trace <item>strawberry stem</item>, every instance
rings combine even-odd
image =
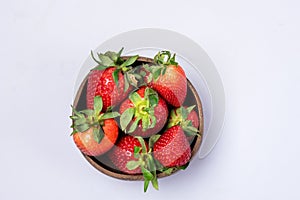
[[[129,170],[133,170],[138,168],[139,166],[141,170],[144,178],[144,192],[146,192],[148,188],[150,181],[154,189],[159,189],[158,184],[157,178],[155,161],[153,157],[151,151],[152,151],[151,147],[147,152],[147,148],[145,142],[145,141],[142,137],[138,136],[134,137],[137,138],[142,147],[139,147],[135,146],[134,149],[134,157],[138,160],[132,160],[127,162],[126,166]]]

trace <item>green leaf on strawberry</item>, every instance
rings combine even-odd
[[[124,76],[124,91],[125,93],[128,89],[130,85],[129,82],[129,80],[128,73],[125,73]]]
[[[109,152],[108,156],[110,160],[115,166],[119,170],[127,174],[142,174],[144,179],[144,191],[145,193],[151,181],[154,188],[158,190],[158,184],[156,170],[155,160],[153,159],[152,150],[142,137],[138,136],[134,137],[130,135],[125,135],[125,136],[120,138],[120,139],[114,148]]]
[[[101,125],[104,120],[114,118],[119,116],[121,115],[117,112],[111,112],[101,113],[103,106],[103,102],[101,97],[99,96],[95,96],[94,99],[94,109],[86,109],[81,111],[77,111],[74,107],[72,107],[73,113],[73,115],[69,117],[73,120],[73,122],[72,126],[73,130],[73,131],[71,135],[73,135],[79,132],[84,132],[90,129],[91,127],[93,130],[93,134],[94,138],[97,143],[100,143],[104,136],[104,133],[102,128]]]
[[[124,49],[125,48],[121,48],[121,49],[118,53],[110,51],[105,52],[104,55],[110,58],[114,63],[119,64],[117,63],[121,63],[124,61],[120,58],[122,53]]]
[[[148,88],[145,91],[145,95],[144,99],[149,101],[149,105],[150,107],[154,107],[158,104],[159,100],[159,98],[157,92],[155,90]]]
[[[100,96],[96,96],[94,99],[94,110],[95,114],[98,113],[100,113],[101,109],[102,111],[103,105],[102,98]]]
[[[133,69],[131,65],[135,63],[139,56],[138,55],[132,56],[125,60],[125,61],[121,58],[121,54],[124,48],[122,48],[118,53],[110,51],[105,52],[104,54],[102,53],[97,53],[98,58],[96,58],[92,50],[91,52],[91,56],[93,60],[97,63],[97,65],[92,71],[96,70],[100,70],[101,71],[109,68],[110,67],[114,67],[116,70],[113,71],[111,75],[116,86],[118,88],[120,80],[119,82],[120,75],[122,79],[124,74],[131,74],[133,73]],[[124,79],[124,85],[125,83],[124,92],[125,92],[129,89],[129,85],[133,85],[133,86],[137,87],[136,84],[137,80],[125,76]]]
[[[104,133],[102,128],[100,125],[98,128],[94,128],[93,131],[94,138],[97,143],[101,143],[100,142],[103,138],[104,137]]]
[[[140,166],[140,162],[138,161],[132,160],[128,162],[127,161],[126,167],[130,170],[134,170]]]
[[[120,68],[127,67],[131,65],[137,60],[139,56],[138,55],[134,55],[136,56],[129,57],[125,62],[120,65]]]
[[[104,113],[101,117],[102,120],[113,118],[115,118],[121,115],[117,112],[115,110],[114,112],[110,112]]]
[[[82,153],[91,156],[97,156],[101,155],[105,153],[113,147],[118,137],[118,127],[117,122],[113,119],[121,115],[117,112],[102,112],[103,106],[102,98],[99,96],[94,97],[94,102],[93,109],[86,109],[78,111],[72,106],[73,113],[70,117],[73,123],[71,127],[73,128],[72,136],[75,143]]]
[[[101,60],[101,63],[105,66],[112,66],[116,63],[112,60],[114,59],[112,59],[108,56],[104,54],[100,53],[101,54],[97,53],[99,60]]]
[[[129,98],[134,105],[137,105],[143,100],[140,96],[140,95],[135,92],[134,92],[130,94],[129,97]]]
[[[128,126],[131,121],[133,117],[135,112],[135,108],[128,108],[128,109],[124,111],[124,114],[123,112],[120,118],[120,125],[122,130],[125,131],[126,127]]]
[[[196,113],[193,109],[195,108],[195,105],[187,107],[182,106],[178,108],[171,110],[169,120],[167,126],[169,128],[177,125],[181,126],[187,136],[199,136],[199,132],[198,128],[199,124],[199,120]]]
[[[141,117],[137,117],[131,125],[128,131],[128,133],[131,133],[135,131],[138,126],[139,122],[141,119]],[[126,130],[125,131],[126,133]]]
[[[126,167],[130,170],[134,170],[139,167],[140,167],[142,173],[144,178],[144,192],[146,192],[150,182],[151,182],[153,187],[158,190],[158,184],[156,172],[156,167],[155,162],[152,156],[151,149],[147,150],[147,147],[143,138],[139,136],[134,137],[140,142],[141,147],[134,147],[134,157],[139,160],[132,160],[127,162]]]
[[[94,55],[93,51],[90,52],[92,53],[90,53],[92,58],[98,65],[103,66],[105,66],[100,62],[102,61],[97,60]]]
[[[171,55],[170,51],[163,51],[159,52],[155,55],[154,60],[156,63],[166,65],[178,65],[178,64],[175,60],[176,54]]]
[[[143,167],[141,167],[141,168],[145,181],[151,181],[153,179],[153,175],[150,171]],[[144,188],[144,190],[147,190],[147,188]],[[147,186],[148,188],[148,185]]]
[[[122,130],[126,132],[131,133],[135,131],[141,120],[141,125],[144,132],[151,128],[154,128],[156,124],[156,117],[154,113],[154,108],[158,105],[159,99],[158,95],[153,89],[146,87],[148,88],[142,88],[143,92],[143,97],[138,94],[138,92],[133,92],[129,95],[129,99],[132,105],[132,107],[127,108],[121,115],[120,121],[121,127]],[[128,131],[127,128],[129,125],[130,125],[130,127]]]
[[[118,69],[117,69],[113,71],[112,76],[115,83],[118,88],[119,80],[119,74],[120,70]]]
[[[162,135],[156,134],[154,135],[152,135],[149,139],[149,148],[151,148],[152,149],[155,143],[160,137]]]
[[[139,136],[134,137],[137,138],[140,143],[142,148],[142,152],[145,153],[147,152],[147,148],[145,142],[143,138]]]
[[[161,172],[166,174],[169,175],[173,172],[175,168],[174,167],[170,167],[168,168],[167,166],[165,169],[164,167],[161,171]]]
[[[152,88],[158,92],[171,106],[176,107],[180,107],[183,103],[186,97],[187,93],[187,79],[185,73],[183,69],[175,60],[176,54],[171,55],[170,51],[160,51],[155,55],[154,60],[154,65],[148,66],[150,65],[144,65],[143,68],[146,73],[144,80],[148,86]]]
[[[150,122],[150,118],[146,116],[143,116],[142,119],[142,125],[143,131],[145,131],[149,128]]]
[[[139,153],[142,149],[142,147],[136,146],[134,146],[134,157],[137,158],[139,157]]]
[[[153,79],[155,80],[159,79],[157,78],[162,75],[162,69],[167,67],[161,66],[154,66],[153,65],[152,70]]]

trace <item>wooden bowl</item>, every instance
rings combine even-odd
[[[95,168],[99,171],[109,176],[120,179],[127,180],[143,180],[142,174],[127,174],[120,171],[115,168],[108,158],[106,154],[96,157],[83,154],[84,158]],[[202,141],[203,135],[203,129],[204,125],[202,104],[199,96],[196,90],[193,86],[189,80],[187,80],[187,96],[185,101],[183,105],[196,105],[195,110],[197,112],[199,119],[199,136],[194,138],[193,142],[191,144],[191,159],[193,159],[200,147]],[[74,107],[78,110],[86,109],[86,99],[87,77],[86,77],[81,84],[77,92],[75,99],[73,103]],[[143,64],[141,63],[146,63],[150,64],[153,63],[153,59],[145,57],[139,57],[136,62],[136,66]],[[158,172],[157,177],[159,178],[171,175],[177,171],[175,169],[171,174],[167,174]],[[128,57],[126,56],[121,57],[126,60]]]

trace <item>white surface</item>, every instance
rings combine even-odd
[[[222,133],[225,116],[225,98],[224,87],[220,76],[215,66],[207,54],[199,45],[189,38],[179,33],[165,29],[149,28],[143,28],[130,31],[119,34],[100,44],[93,52],[119,51],[120,47],[126,47],[123,51],[123,55],[138,55],[153,58],[159,51],[166,50],[176,54],[176,60],[184,69],[187,77],[192,84],[196,89],[200,97],[203,110],[204,125],[203,138],[198,154],[198,158],[203,159],[208,155],[216,144]],[[96,64],[89,54],[79,72],[74,89],[74,100],[80,86],[93,66]],[[149,38],[146,40],[136,38],[138,38]]]
[[[300,167],[299,105],[300,99],[300,62],[299,58],[300,46],[299,1],[257,1],[240,1],[236,0],[220,1],[152,1],[146,5],[140,1],[38,1],[12,1],[1,2],[0,13],[0,51],[1,65],[0,82],[2,111],[1,115],[0,178],[0,199],[95,199],[113,195],[113,199],[160,199],[171,198],[175,199],[192,198],[211,200],[238,199],[300,199],[299,187]],[[144,27],[153,27],[170,29],[186,35],[201,45],[213,60],[223,79],[227,100],[226,122],[223,135],[212,153],[205,160],[193,160],[188,170],[160,180],[160,191],[150,190],[143,195],[141,182],[127,182],[114,179],[97,172],[84,160],[70,138],[70,122],[68,118],[75,80],[80,67],[90,50],[113,35],[125,31]]]

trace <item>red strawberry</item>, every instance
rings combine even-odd
[[[81,151],[83,153],[90,156],[98,156],[103,154],[109,150],[113,147],[117,139],[118,135],[118,125],[113,118],[119,116],[119,113],[113,112],[101,113],[102,107],[102,98],[98,96],[94,98],[94,110],[89,109],[80,111],[76,111],[73,107],[73,115],[70,117],[73,121],[72,127],[74,132],[72,133],[74,141],[77,146]]]
[[[187,93],[187,81],[185,73],[181,66],[180,67],[176,61],[175,63],[175,54],[171,57],[170,51],[162,51],[157,54],[154,59],[157,65],[154,65],[150,67],[146,67],[146,71],[151,71],[146,77],[146,81],[150,87],[154,89],[170,104],[175,107],[178,107],[182,105],[186,97]]]
[[[140,174],[142,169],[138,168],[137,168],[133,170],[129,170],[126,166],[128,162],[133,160],[137,161],[138,159],[134,157],[134,147],[142,147],[138,139],[133,137],[134,136],[127,135],[123,137],[120,140],[112,150],[109,155],[110,159],[112,162],[117,168],[119,170],[125,173],[132,174]]]
[[[103,138],[102,139],[99,143],[94,139],[94,130],[93,128],[89,128],[89,129],[83,132],[79,132],[75,134],[73,134],[73,138],[75,143],[77,146],[84,154],[92,156],[96,156],[101,155],[108,151],[108,150],[112,148],[115,143],[118,136],[118,126],[115,120],[111,119],[106,119],[108,120],[104,120],[104,125],[102,126],[104,134]]]
[[[87,86],[86,101],[87,107],[88,109],[92,109],[94,104],[94,97],[97,96],[96,93],[97,93],[99,97],[99,91],[98,93],[97,90],[97,88],[100,87],[100,78],[101,78],[104,71],[105,70],[91,70],[88,75]]]
[[[167,127],[169,128],[173,126],[177,125],[181,126],[187,136],[190,143],[193,141],[194,137],[198,135],[199,131],[198,129],[199,125],[199,119],[197,114],[195,110],[193,110],[195,106],[194,104],[194,106],[186,107],[181,107],[171,110],[169,119]]]
[[[148,87],[142,87],[136,91],[130,94],[129,99],[127,99],[121,104],[120,109],[120,115],[121,113],[120,121],[121,129],[126,132],[132,135],[136,136],[149,137],[154,134],[158,133],[164,126],[167,120],[168,114],[168,110],[167,105],[163,99],[152,89]]]
[[[190,120],[191,121],[193,126],[196,128],[200,127],[199,126],[199,119],[197,114],[195,110],[192,110],[189,114],[187,118],[187,120]]]
[[[124,91],[124,76],[120,70],[118,73],[118,87],[115,83],[113,79],[113,73],[118,69],[115,67],[110,67],[102,71],[98,70],[94,70],[90,72],[88,80],[87,95],[87,108],[89,108],[93,107],[93,102],[92,100],[94,96],[101,96],[103,99],[103,105],[105,111],[109,106],[110,106],[119,104],[121,101],[127,97],[131,89],[126,89],[128,90]]]
[[[135,85],[135,83],[128,78],[132,67],[131,66],[136,60],[139,57],[137,56],[130,57],[125,61],[120,58],[121,53],[123,49],[122,49],[117,53],[108,51],[104,54],[98,54],[99,60],[96,59],[92,52],[92,57],[98,65],[90,72],[88,76],[87,93],[86,97],[87,105],[88,110],[93,108],[93,98],[96,96],[101,96],[103,100],[103,110],[107,110],[108,107],[117,105],[124,99],[127,97],[131,89],[131,85]]]
[[[124,173],[131,174],[143,174],[144,180],[144,191],[145,193],[148,187],[150,181],[154,188],[158,190],[158,185],[156,173],[156,167],[155,162],[149,149],[149,146],[145,142],[143,138],[138,136],[134,137],[130,135],[125,135],[127,136],[122,137],[113,149],[109,153],[109,157],[111,161],[116,167],[116,168]],[[153,144],[150,142],[151,146]]]
[[[189,143],[184,133],[182,128],[180,126],[176,125],[177,126],[173,126],[165,131],[155,143],[153,147],[153,151],[154,157],[157,160],[165,167],[179,167],[185,165],[190,161],[191,155],[191,151]]]

